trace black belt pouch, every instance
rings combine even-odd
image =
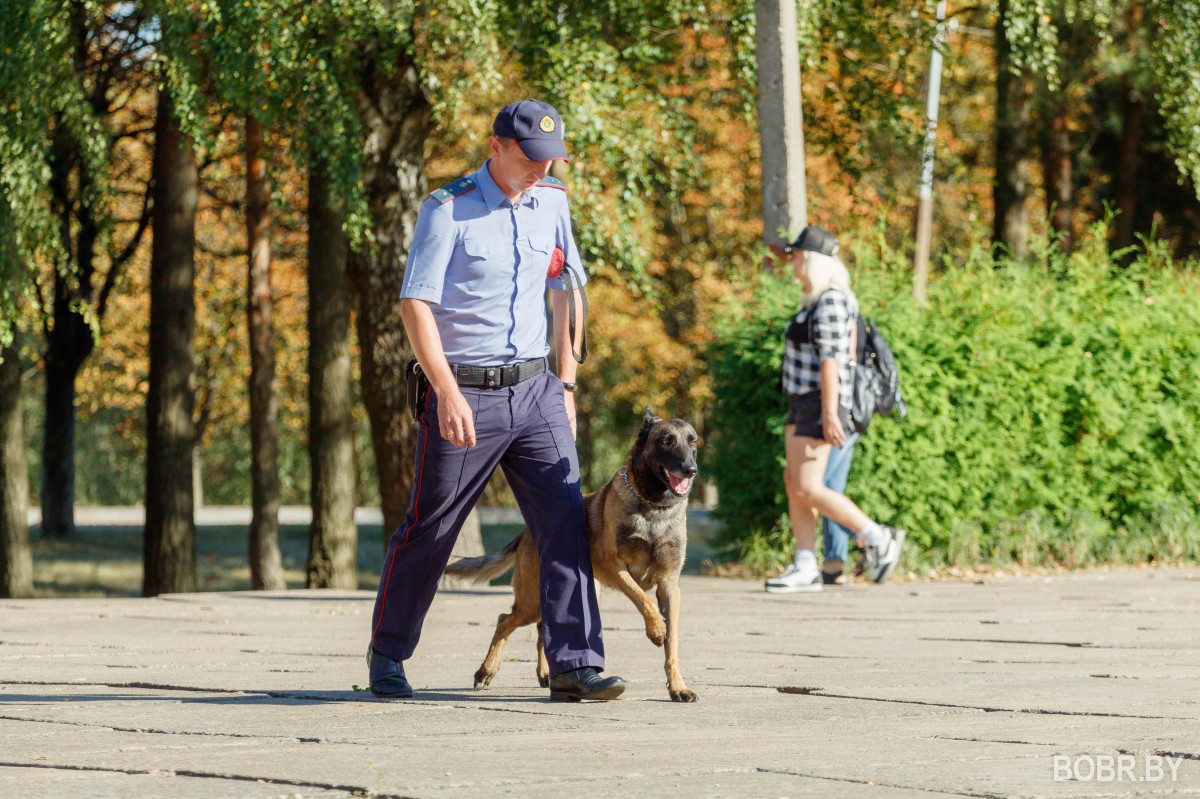
[[[405,372],[407,393],[407,402],[414,422],[418,422],[420,414],[425,406],[430,385],[429,380],[425,375],[417,359],[414,358],[408,362]]]

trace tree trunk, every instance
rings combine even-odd
[[[1138,158],[1146,105],[1128,77],[1123,82],[1122,133],[1119,147],[1116,180],[1116,207],[1119,212],[1115,220],[1113,243],[1115,249],[1122,249],[1134,245],[1134,234],[1137,228],[1137,213],[1139,201]],[[1141,0],[1133,0],[1126,9],[1126,27],[1131,41],[1135,42],[1143,36],[1144,10]]]
[[[1031,122],[1028,79],[1027,73],[1013,74],[1011,62],[1011,45],[1008,41],[1005,26],[1009,5],[1008,0],[1000,0],[995,39],[996,65],[996,108],[994,214],[993,242],[1003,246],[1015,259],[1023,256],[1027,249],[1028,222],[1025,204],[1028,188],[1029,129]]]
[[[309,166],[308,242],[309,430],[312,519],[307,576],[308,588],[357,588],[357,531],[354,518],[356,492],[352,411],[352,375],[350,355],[350,291],[347,276],[348,245],[343,229],[345,214],[342,200],[334,196],[322,165]]]
[[[0,597],[16,598],[33,596],[32,562],[27,516],[28,496],[28,483],[22,413],[22,365],[15,345],[2,349],[0,366]]]
[[[275,364],[273,330],[273,305],[271,293],[271,262],[270,233],[272,225],[270,187],[265,159],[262,154],[263,134],[261,124],[251,115],[246,120],[247,195],[248,301],[248,318],[251,371],[249,382],[252,497],[252,520],[249,535],[249,560],[252,589],[283,590],[286,584],[279,545],[279,522],[280,490],[277,460],[277,398],[275,388]]]
[[[1132,87],[1127,86],[1124,103],[1122,133],[1118,154],[1116,182],[1116,207],[1119,213],[1115,220],[1114,249],[1120,249],[1133,245],[1139,198],[1138,163],[1139,147],[1144,117],[1144,103],[1133,95]]]
[[[1053,98],[1053,103],[1046,111],[1048,118],[1043,130],[1042,157],[1047,211],[1053,232],[1059,237],[1060,247],[1064,253],[1073,250],[1075,242],[1072,218],[1073,214],[1073,200],[1072,153],[1064,95],[1060,93]]]
[[[160,89],[155,129],[156,143],[152,166],[154,208],[150,284],[151,295],[147,429],[146,521],[144,531],[144,596],[196,590],[195,536],[192,484],[192,460],[195,440],[194,403],[194,257],[197,174],[192,142],[179,128],[168,91]]]
[[[421,88],[420,77],[414,64],[407,60],[395,65],[394,71],[367,69],[357,103],[364,130],[364,154],[363,181],[373,220],[374,245],[350,256],[350,272],[357,298],[357,329],[361,355],[361,390],[370,422],[384,525],[384,547],[390,532],[399,527],[407,511],[413,477],[414,428],[406,406],[404,366],[412,355],[400,317],[400,292],[418,210],[429,191],[424,173],[424,146],[430,131],[430,105]]]
[[[94,347],[93,332],[76,306],[91,301],[95,246],[99,231],[91,206],[83,200],[92,183],[89,172],[82,166],[77,145],[65,128],[57,134],[51,156],[51,190],[59,222],[59,236],[65,250],[74,261],[71,273],[55,272],[52,323],[46,343],[46,368],[40,497],[43,536],[55,538],[68,538],[74,531],[73,513],[75,497],[75,383],[80,368]]]
[[[762,169],[762,209],[765,241],[769,244],[789,244],[806,224],[806,190],[799,54],[797,43],[797,20],[794,0],[755,0],[758,107]]]
[[[196,441],[193,448],[192,465],[192,483],[193,509],[199,509],[204,507],[203,453],[201,445],[203,438],[203,425],[197,424]]]
[[[41,528],[43,536],[51,538],[66,538],[74,533],[75,437],[75,378],[78,370],[73,364],[66,362],[60,349],[51,344],[47,348],[45,368],[44,423],[40,493],[42,516]],[[59,338],[52,330],[50,339]]]

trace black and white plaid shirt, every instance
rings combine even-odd
[[[782,388],[789,395],[801,395],[820,390],[820,365],[822,360],[834,358],[838,364],[840,404],[847,408],[851,406],[852,381],[850,353],[851,333],[856,319],[845,294],[835,287],[823,292],[816,301],[801,308],[790,325],[785,343],[785,354],[782,371]]]

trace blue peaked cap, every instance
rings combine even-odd
[[[531,161],[569,160],[562,138],[563,127],[559,113],[549,104],[533,99],[528,99],[510,103],[499,111],[493,124],[493,133],[497,136],[515,139],[523,152]]]

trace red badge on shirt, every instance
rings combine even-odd
[[[565,252],[560,248],[556,247],[553,252],[550,261],[547,276],[550,279],[558,278],[561,274],[563,270],[565,262]]]

